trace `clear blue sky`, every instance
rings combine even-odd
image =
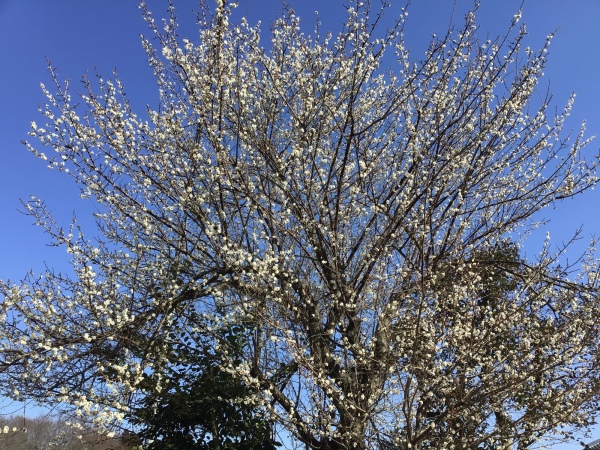
[[[59,270],[66,268],[67,256],[64,250],[48,247],[48,238],[31,223],[31,219],[19,213],[19,198],[26,199],[30,193],[43,198],[59,220],[67,227],[73,212],[86,224],[92,205],[81,200],[71,179],[64,174],[48,170],[45,163],[29,154],[19,142],[27,137],[31,120],[42,121],[36,105],[45,102],[38,84],[49,81],[44,57],[50,58],[61,79],[70,78],[76,88],[81,75],[98,71],[107,78],[116,67],[133,103],[141,109],[156,98],[156,89],[140,43],[139,33],[149,34],[136,6],[136,0],[113,0],[93,1],[71,0],[0,0],[0,200],[0,279],[19,280],[30,269],[40,272],[46,264]],[[550,50],[550,62],[542,82],[542,89],[550,83],[555,105],[560,109],[574,90],[578,95],[567,128],[577,130],[581,121],[587,119],[589,135],[600,135],[600,0],[528,0],[524,7],[522,20],[528,25],[529,45],[533,48],[542,45],[547,34],[560,27]],[[558,243],[569,238],[582,225],[586,237],[595,233],[600,236],[600,188],[574,199],[559,204],[557,209],[543,213],[550,223],[534,236],[528,248],[535,249],[547,231],[551,231],[552,241]],[[412,0],[406,32],[407,43],[419,58],[431,34],[445,32],[455,0]],[[483,0],[479,16],[481,37],[495,36],[504,30],[519,7],[520,0]],[[323,28],[338,27],[344,19],[342,0],[290,0],[308,31],[312,29],[315,10],[319,10]],[[239,0],[240,10],[252,22],[261,19],[265,29],[281,7],[280,0]],[[196,0],[174,0],[182,23],[181,35],[194,39],[196,35],[191,12],[197,5]],[[158,18],[166,11],[166,0],[147,0]],[[456,0],[458,24],[471,0]],[[554,450],[578,449],[579,445],[554,445]],[[593,143],[590,152],[600,148],[600,139]],[[397,11],[404,1],[392,0]]]

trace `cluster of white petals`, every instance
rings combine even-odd
[[[102,238],[91,242],[74,223],[68,230],[55,223],[42,201],[31,199],[29,213],[72,257],[74,277],[50,271],[15,284],[0,282],[0,382],[8,395],[16,388],[28,396],[77,409],[81,416],[105,425],[121,421],[144,392],[144,380],[152,376],[158,391],[167,368],[189,363],[171,358],[174,344],[201,351],[206,342],[227,361],[228,343],[220,331],[239,323],[250,329],[241,364],[231,357],[222,368],[256,389],[256,396],[236,400],[255,403],[302,442],[315,449],[417,448],[468,449],[517,444],[519,449],[564,426],[588,426],[600,398],[598,266],[590,254],[570,267],[546,245],[537,260],[522,260],[514,236],[527,234],[539,210],[594,186],[597,160],[585,155],[583,130],[569,140],[560,132],[572,102],[556,118],[549,114],[549,97],[540,97],[536,86],[546,63],[547,41],[539,51],[520,51],[526,28],[518,28],[519,12],[504,37],[485,42],[477,40],[474,12],[468,14],[461,28],[431,42],[423,60],[412,59],[403,41],[404,13],[393,28],[380,31],[381,12],[351,0],[346,27],[336,36],[303,33],[291,8],[272,25],[269,44],[261,44],[261,26],[232,20],[232,4],[219,0],[216,12],[204,11],[197,43],[178,37],[174,11],[160,28],[145,7],[141,7],[155,38],[143,41],[160,90],[160,109],[134,113],[118,78],[85,81],[85,93],[75,100],[53,71],[54,89],[45,88],[44,124],[32,124],[31,135],[55,155],[27,147],[54,168],[69,173],[85,196],[98,202],[97,222]]]

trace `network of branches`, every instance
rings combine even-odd
[[[105,426],[130,421],[164,445],[169,434],[146,408],[184,408],[172,413],[176,436],[201,447],[208,442],[273,446],[272,426],[286,430],[296,441],[313,450],[531,448],[541,437],[589,427],[598,406],[600,373],[598,275],[592,247],[575,263],[565,264],[564,248],[553,249],[547,242],[534,259],[520,255],[524,239],[543,209],[595,186],[598,156],[588,153],[584,129],[573,135],[562,132],[573,98],[561,113],[551,114],[550,95],[538,89],[551,36],[536,51],[524,46],[526,32],[518,13],[499,38],[480,40],[474,7],[447,32],[433,38],[423,58],[410,54],[403,33],[406,14],[389,21],[388,3],[348,1],[346,25],[336,35],[305,31],[289,5],[267,31],[237,16],[233,3],[218,0],[216,7],[201,5],[198,39],[179,37],[175,10],[159,25],[142,2],[141,10],[153,36],[142,40],[158,85],[160,107],[138,111],[129,103],[120,78],[84,80],[84,94],[79,94],[50,67],[54,87],[44,87],[43,125],[33,124],[28,148],[54,168],[69,174],[85,196],[97,204],[98,238],[91,240],[74,224],[69,228],[58,223],[38,198],[25,203],[27,211],[52,239],[72,255],[72,275],[49,272],[16,283],[0,282],[0,386],[7,395],[42,399]],[[230,387],[197,415],[195,389],[205,389],[207,376]],[[250,433],[223,419],[224,412],[254,425]]]

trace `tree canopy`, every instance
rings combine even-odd
[[[212,357],[221,384],[232,382],[242,393],[231,404],[252,406],[250,413],[283,427],[308,448],[326,450],[381,448],[455,449],[530,448],[541,436],[590,425],[598,406],[600,371],[597,264],[591,248],[574,266],[563,263],[562,252],[545,245],[534,260],[519,256],[519,250],[539,211],[595,186],[598,156],[586,154],[584,130],[572,136],[562,130],[573,100],[559,114],[551,114],[550,95],[539,92],[538,81],[547,62],[548,39],[538,51],[523,47],[526,30],[517,13],[503,36],[483,41],[477,37],[476,8],[466,14],[461,25],[432,40],[423,59],[411,56],[403,39],[404,14],[386,28],[386,5],[349,1],[347,22],[339,34],[304,33],[291,6],[272,24],[266,45],[261,27],[232,17],[234,4],[219,0],[215,9],[202,5],[197,41],[179,37],[174,7],[160,26],[142,2],[141,9],[153,36],[142,40],[158,84],[160,107],[134,112],[118,76],[93,83],[84,77],[84,93],[78,94],[50,68],[55,86],[45,88],[44,125],[32,124],[30,150],[54,168],[68,173],[86,196],[98,204],[98,238],[90,241],[74,223],[69,229],[57,224],[41,200],[26,202],[28,214],[72,255],[73,276],[50,271],[15,284],[0,283],[0,385],[9,396],[27,389],[28,395],[75,409],[100,424],[118,423],[163,390],[185,394],[187,412],[203,390],[177,368]],[[242,326],[246,338],[234,344],[227,330]],[[40,148],[51,147],[56,154],[47,157]],[[179,401],[175,394],[164,408]]]

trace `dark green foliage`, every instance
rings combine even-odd
[[[253,390],[219,367],[223,362],[223,356],[215,353],[196,336],[185,341],[189,345],[179,344],[173,348],[174,356],[185,363],[167,368],[167,376],[160,382],[161,390],[157,392],[156,387],[160,380],[148,375],[143,386],[147,394],[131,415],[130,421],[142,430],[137,434],[147,442],[149,450],[159,449],[220,450],[274,450],[280,445],[272,437],[273,426],[251,400]],[[223,347],[229,352],[240,352],[246,339],[244,327],[240,326],[231,328],[222,334]]]

